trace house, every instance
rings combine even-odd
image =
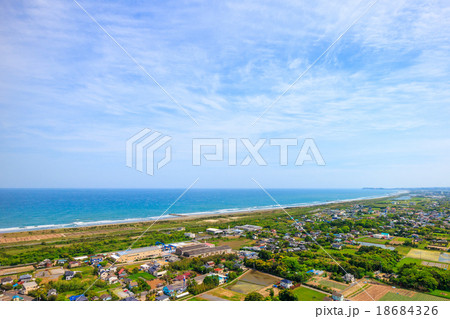
[[[29,281],[31,282],[27,282],[23,283],[23,287],[20,291],[21,294],[27,294],[31,291],[36,290],[38,287],[37,283],[33,281]]]
[[[282,281],[281,279],[280,286],[286,289],[290,289],[293,285],[293,282],[289,280],[285,279],[283,279]]]
[[[334,249],[340,250],[342,246],[342,245],[338,243],[334,243],[330,246]]]
[[[12,286],[13,282],[13,279],[10,277],[4,277],[6,278],[2,278],[1,281],[1,285],[11,284]]]
[[[139,301],[134,297],[131,296],[127,297],[121,300],[122,301]]]
[[[185,273],[181,275],[176,276],[175,279],[177,281],[181,281],[189,278],[192,275],[188,272]]]
[[[36,268],[40,269],[41,268],[47,268],[52,267],[53,263],[48,259],[45,259],[45,260],[38,263],[36,267]]]
[[[54,296],[58,295],[57,294],[57,290],[55,289],[50,289],[49,291],[48,289],[47,297]]]
[[[24,275],[23,275],[19,277],[19,281],[26,282],[28,282],[32,280],[32,276],[30,274],[26,274]]]
[[[219,285],[225,283],[228,277],[225,275],[221,274],[217,274],[213,273],[214,274],[209,274],[206,276],[213,276],[217,277],[219,281]]]
[[[332,295],[332,299],[335,301],[343,301],[344,299],[344,298],[343,294],[339,293],[335,291],[333,291]]]
[[[161,295],[156,297],[155,300],[156,301],[170,301],[169,296],[168,296],[164,294]]]
[[[97,264],[103,261],[103,256],[99,255],[95,256],[91,256],[90,259],[90,263],[93,264]]]
[[[85,294],[80,294],[82,295],[74,295],[69,297],[69,300],[72,301],[88,301],[88,299],[83,295]]]
[[[128,288],[131,289],[138,286],[138,283],[135,281],[130,281],[128,284]]]
[[[82,263],[79,261],[70,261],[68,265],[69,268],[73,268],[82,266]]]
[[[184,236],[189,238],[194,239],[196,237],[195,233],[193,233],[187,232],[189,233],[184,233]]]
[[[215,268],[214,271],[216,273],[222,274],[224,271],[224,269],[222,268]]]
[[[104,301],[108,301],[112,300],[112,299],[111,295],[107,294],[104,294],[100,296],[100,299]]]
[[[75,272],[73,271],[65,271],[64,276],[65,280],[69,280],[73,279],[74,275],[75,277]]]
[[[185,291],[187,287],[186,287],[184,283],[177,283],[179,284],[174,284],[165,286],[163,289],[164,294],[165,294],[168,296],[174,296],[181,293]]]
[[[108,275],[110,276],[105,279],[107,280],[109,284],[113,284],[118,282],[118,280],[117,276],[113,275]]]
[[[223,233],[223,230],[214,228],[208,228],[207,227],[206,232],[213,235],[218,235]]]
[[[204,266],[208,269],[209,268],[213,268],[215,266],[215,262],[213,261],[209,261],[207,262],[206,262]]]
[[[57,265],[62,265],[66,263],[67,261],[67,259],[60,259],[56,260],[56,262]]]
[[[347,273],[343,276],[343,278],[347,283],[351,283],[355,281],[355,279],[354,275]]]
[[[12,301],[23,301],[24,299],[24,298],[18,295],[14,295],[12,298]]]

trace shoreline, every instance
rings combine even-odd
[[[401,196],[409,193],[411,191],[401,190],[391,194],[380,196],[373,196],[339,200],[322,202],[303,203],[297,203],[289,205],[280,206],[276,205],[256,207],[252,207],[240,209],[220,209],[213,211],[187,213],[183,214],[172,214],[168,213],[162,217],[161,216],[155,216],[144,218],[132,218],[120,220],[110,220],[90,222],[76,222],[64,224],[54,224],[33,226],[13,227],[0,229],[0,234],[22,233],[26,233],[53,230],[76,229],[118,225],[122,225],[142,223],[148,223],[155,220],[168,221],[172,221],[188,219],[199,219],[207,217],[220,217],[233,215],[252,214],[285,209],[307,208],[312,207],[336,204],[351,202],[365,200],[371,200]]]

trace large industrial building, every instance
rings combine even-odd
[[[201,243],[197,243],[195,244],[177,247],[176,254],[185,257],[203,257],[215,255],[220,254],[231,253],[232,251],[231,247],[225,245],[223,246],[219,246],[215,247],[207,244]]]
[[[162,252],[162,251],[161,247],[155,246],[151,246],[149,247],[145,247],[133,249],[122,251],[117,252],[110,256],[113,258],[118,262],[129,262],[144,259],[153,258],[161,256]]]

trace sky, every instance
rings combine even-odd
[[[255,188],[255,181],[268,188],[446,187],[450,186],[450,5],[447,1],[375,1],[358,0],[328,1],[97,1],[76,0],[33,1],[1,0],[0,7],[0,187],[153,188],[186,188],[199,177],[196,188]],[[125,142],[145,127],[171,137],[172,161],[151,176],[125,165]],[[192,140],[196,138],[221,138],[227,146],[230,139],[237,139],[238,165],[248,154],[240,139],[247,138],[254,144],[260,139],[267,139],[260,151],[268,165],[259,166],[253,161],[248,165],[229,166],[225,155],[224,161],[203,161],[201,166],[192,166]],[[313,139],[327,165],[321,166],[310,160],[300,167],[293,164],[305,138]],[[289,147],[289,165],[279,166],[279,148],[269,145],[269,139],[296,138],[300,145]],[[164,156],[161,148],[155,156]]]

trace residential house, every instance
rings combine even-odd
[[[65,280],[69,280],[73,279],[74,275],[75,277],[75,272],[73,271],[65,271],[64,276]]]
[[[330,246],[334,249],[340,250],[342,246],[342,245],[338,243],[334,243]]]
[[[28,274],[24,274],[26,275],[23,275],[19,277],[19,281],[24,282],[28,282],[32,280],[32,275]]]
[[[57,294],[57,290],[52,288],[53,289],[48,290],[47,297],[54,296],[58,295]]]
[[[165,294],[163,294],[161,295],[156,297],[155,300],[156,301],[170,301],[169,296]]]
[[[2,278],[1,281],[1,285],[11,284],[12,285],[14,281],[13,280],[11,277],[4,277],[6,278]]]
[[[131,289],[138,286],[138,283],[135,281],[130,281],[128,284],[128,288]]]
[[[23,283],[23,287],[20,291],[21,294],[27,294],[31,291],[35,290],[39,287],[36,282],[32,281],[28,282]]]
[[[180,294],[185,291],[187,287],[186,286],[183,282],[175,284],[165,286],[163,289],[164,294],[165,294],[168,296],[175,296],[178,294]]]
[[[104,301],[108,301],[112,300],[112,299],[111,295],[107,294],[104,294],[100,296],[100,299]]]
[[[351,283],[355,281],[355,279],[354,275],[347,273],[343,276],[343,278],[346,282]]]
[[[335,301],[343,301],[344,299],[344,298],[343,294],[339,293],[340,292],[333,291],[332,295],[332,299]]]
[[[293,286],[293,282],[289,280],[285,279],[282,279],[280,283],[280,285],[282,288],[289,289]]]
[[[68,265],[69,268],[73,268],[82,266],[82,262],[78,261],[70,261]]]
[[[107,280],[109,284],[113,284],[118,282],[118,277],[114,275],[110,275],[105,279]]]

